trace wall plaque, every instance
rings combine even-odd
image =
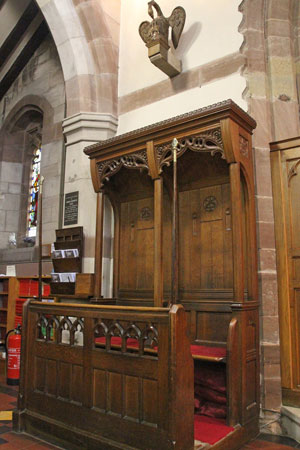
[[[68,193],[65,196],[64,220],[64,226],[70,225],[74,225],[78,223],[78,206],[79,192],[78,191],[74,192]]]

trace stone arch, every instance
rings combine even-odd
[[[108,3],[102,0],[97,1],[89,0],[37,0],[38,5],[46,20],[51,32],[57,48],[63,70],[66,87],[67,116],[72,116],[81,112],[108,113],[117,116],[118,64],[118,30],[119,24],[116,18],[119,14],[118,9],[121,1],[108,2],[118,6],[110,15],[107,11]]]
[[[0,207],[2,216],[1,227],[1,240],[0,247],[6,247],[9,235],[13,233],[15,234],[17,246],[26,246],[25,242],[27,221],[27,213],[29,180],[32,160],[33,148],[39,145],[53,140],[54,131],[53,122],[53,109],[46,99],[35,95],[29,95],[23,97],[20,101],[15,104],[6,118],[0,131],[0,171],[2,200],[2,204]]]
[[[49,102],[43,97],[35,95],[27,95],[15,104],[5,119],[0,131],[0,138],[3,133],[8,133],[12,128],[17,121],[19,117],[23,114],[28,110],[32,109],[36,109],[41,111],[43,115],[43,131],[44,136],[43,143],[45,138],[48,135],[48,139],[53,137],[48,134],[51,134],[51,126],[53,123],[53,109]]]

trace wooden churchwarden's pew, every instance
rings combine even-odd
[[[97,208],[94,303],[101,307],[58,306],[29,305],[27,326],[24,339],[27,350],[23,351],[23,379],[20,389],[20,400],[15,429],[41,434],[41,430],[54,439],[62,439],[69,426],[75,431],[66,436],[75,446],[77,437],[81,440],[76,448],[151,449],[151,434],[158,450],[193,448],[194,440],[210,444],[214,450],[235,450],[258,433],[259,397],[259,338],[254,188],[251,135],[256,122],[230,100],[92,145],[85,150],[91,161],[91,175],[97,198]],[[113,208],[114,224],[113,299],[101,298],[104,201],[105,196]],[[75,327],[74,323],[85,327],[83,347],[75,346],[71,335],[71,346],[51,341],[51,334],[59,340],[62,327]],[[49,329],[49,321],[59,330],[34,341],[37,327]],[[166,328],[156,336],[160,321],[151,329],[151,317],[165,317]],[[84,322],[60,321],[63,315],[84,318]],[[122,323],[128,319],[135,324],[141,320],[145,322],[136,328]],[[158,368],[158,379],[148,372],[156,363]],[[39,313],[48,321],[43,325],[36,322]],[[145,340],[144,329],[152,330]],[[104,314],[106,321],[94,322]],[[75,418],[75,411],[81,414],[81,420]],[[191,369],[194,358],[194,375]]]

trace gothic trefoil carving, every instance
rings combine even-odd
[[[145,21],[140,24],[139,33],[142,39],[148,48],[148,54],[150,61],[170,77],[177,75],[181,72],[181,61],[176,58],[169,45],[169,26],[172,30],[171,37],[174,48],[176,49],[184,27],[186,15],[184,8],[179,6],[174,9],[170,17],[166,18],[163,14],[159,5],[153,0],[148,3],[148,13],[152,20],[151,22]],[[154,19],[154,13],[153,8],[156,10],[157,15]]]
[[[117,159],[112,160],[98,163],[97,168],[99,177],[100,184],[102,188],[105,180],[108,181],[110,177],[117,173],[123,166],[130,169],[136,169],[145,170],[145,169],[149,171],[147,153],[144,149],[143,151],[128,155],[125,155]]]
[[[183,155],[185,151],[189,149],[196,152],[209,152],[213,156],[218,153],[222,154],[221,155],[222,159],[225,159],[221,130],[218,128],[198,135],[187,137],[182,138],[178,140],[177,149],[177,158]],[[164,166],[169,166],[173,160],[172,149],[172,145],[170,141],[169,143],[161,146],[156,147],[156,153],[157,161],[159,169],[159,173],[161,173]]]

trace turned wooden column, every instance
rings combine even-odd
[[[154,180],[154,269],[154,306],[158,307],[162,306],[163,300],[163,179],[159,178]]]
[[[95,251],[95,277],[94,292],[94,296],[92,300],[94,302],[99,302],[101,298],[102,278],[102,260],[103,254],[102,256],[103,250],[103,227],[104,205],[104,196],[103,192],[97,192],[97,201],[96,224],[96,228]]]
[[[233,240],[233,253],[234,293],[235,301],[243,302],[244,298],[244,282],[245,274],[243,248],[243,239],[242,208],[242,199],[240,171],[240,163],[231,163],[230,168],[231,201],[232,207],[232,227],[234,239]]]
[[[179,295],[179,260],[178,256],[179,250],[179,231],[178,208],[178,193],[177,170],[177,151],[176,147],[178,142],[175,137],[172,142],[173,160],[173,190],[172,213],[172,258],[171,295],[171,301],[174,305],[178,303]]]

